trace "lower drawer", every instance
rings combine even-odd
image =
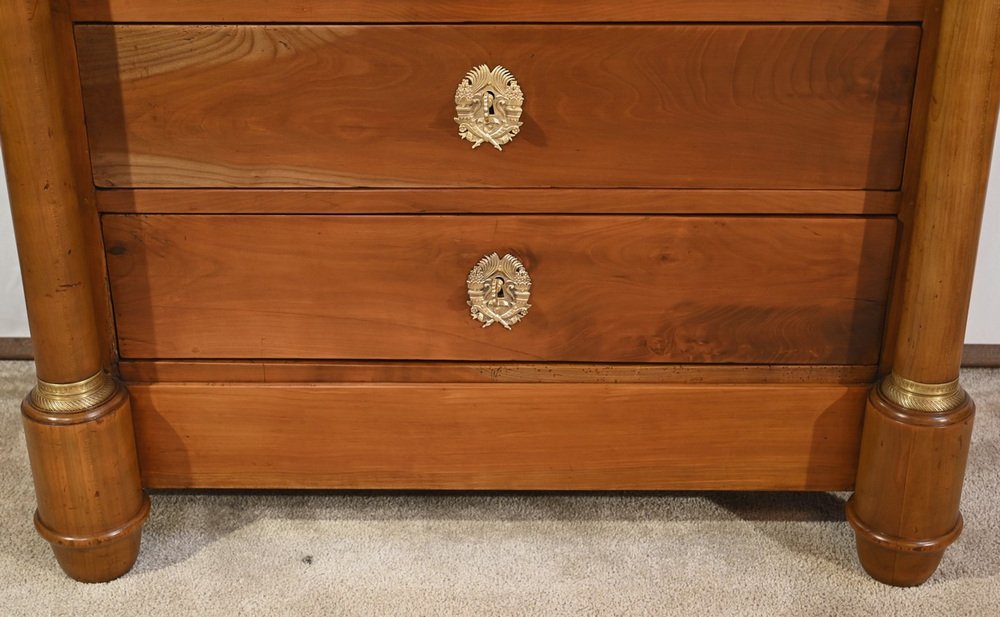
[[[847,490],[854,484],[867,386],[855,385],[497,384],[442,383],[438,384],[260,384],[130,383],[143,484],[156,488],[293,488],[581,490],[642,489]]]
[[[431,360],[802,364],[876,364],[880,343],[896,227],[893,218],[686,216],[446,216],[105,215],[103,223],[121,354],[124,358],[395,359]],[[497,324],[487,327],[470,317],[469,274],[485,254],[520,258],[531,279],[528,314],[509,331]]]

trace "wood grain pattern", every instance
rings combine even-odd
[[[904,173],[897,213],[900,229],[894,272],[880,364],[880,371],[883,376],[891,372],[895,353],[902,302],[897,300],[902,297],[905,279],[904,275],[910,249],[912,224],[916,211],[916,201],[922,176],[922,165],[935,68],[935,60],[940,40],[940,17],[943,0],[928,0],[922,26],[921,47],[914,93]]]
[[[763,365],[586,364],[568,363],[557,364],[444,362],[377,362],[243,361],[125,361],[119,365],[121,377],[131,383],[183,382],[188,383],[540,383],[670,383],[693,384],[857,384],[874,382],[876,374],[875,366]]]
[[[947,0],[942,2],[926,133],[923,139],[919,181],[909,187],[908,198],[916,188],[914,208],[904,208],[909,236],[896,303],[892,371],[896,376],[924,384],[947,384],[959,378],[966,322],[1000,98],[1000,4],[996,0]],[[848,507],[848,516],[855,528],[862,565],[875,578],[891,585],[910,586],[922,584],[935,572],[945,550],[963,530],[959,507],[975,408],[969,398],[950,409],[932,413],[905,409],[905,398],[892,402],[877,389],[872,395],[866,415],[856,493]]]
[[[859,558],[868,573],[885,584],[911,586],[922,584],[934,573],[946,549],[958,536],[963,527],[959,508],[974,419],[974,406],[970,398],[956,409],[942,413],[928,413],[901,408],[883,399],[876,390],[871,397],[865,414],[856,491],[848,506],[848,518],[855,527]]]
[[[110,364],[113,340],[98,223],[85,148],[81,98],[69,16],[63,2],[0,2],[0,132],[38,380],[64,385],[92,377]],[[63,570],[78,581],[108,581],[128,572],[138,555],[142,523],[149,508],[140,485],[127,392],[120,390],[109,401],[76,413],[49,413],[34,407],[29,397],[21,406],[37,501],[36,528],[50,544]]]
[[[920,32],[913,26],[786,26],[719,25],[569,26],[196,26],[78,26],[77,36],[96,183],[103,187],[618,187],[809,189],[899,189]],[[523,132],[503,153],[474,150],[456,136],[454,90],[465,72],[479,63],[503,64],[514,72],[526,94]]]
[[[866,390],[864,386],[697,386],[562,384],[454,384],[420,385],[382,384],[272,386],[155,384],[132,386],[144,485],[156,488],[223,487],[437,489],[736,489],[843,490],[852,486]]]
[[[98,208],[105,213],[174,214],[409,214],[443,213],[512,214],[516,213],[667,214],[842,214],[891,215],[898,210],[900,193],[892,191],[766,191],[603,189],[465,189],[385,190],[355,189],[322,190],[143,189],[139,190],[103,190],[98,192]]]
[[[85,252],[81,257],[85,259],[88,270],[91,294],[95,310],[96,332],[101,348],[101,366],[110,371],[117,361],[116,337],[107,279],[107,268],[102,244],[100,223],[96,205],[96,192],[93,182],[87,129],[85,123],[79,67],[73,25],[69,13],[66,0],[52,0],[52,6],[56,46],[53,51],[61,74],[59,80],[63,85],[60,108],[65,117],[65,133],[59,138],[72,149],[73,172],[78,198],[75,204],[78,210],[84,236]]]
[[[103,290],[103,277],[94,281],[90,275],[99,270],[91,257],[102,258],[101,251],[92,251],[95,238],[87,233],[96,230],[96,213],[79,205],[90,185],[77,185],[79,167],[82,162],[72,136],[78,135],[73,103],[80,104],[80,92],[71,79],[72,56],[66,57],[59,25],[68,30],[71,26],[49,7],[36,11],[19,3],[0,4],[0,112],[0,129],[14,230],[20,262],[38,378],[53,383],[72,383],[92,376],[101,369],[106,343],[95,306],[93,288],[95,283]]]
[[[625,3],[612,0],[512,0],[495,4],[464,0],[382,0],[374,2],[363,0],[273,0],[266,2],[239,0],[170,0],[71,0],[74,18],[83,21],[202,22],[481,22],[491,21],[514,22],[698,21],[919,21],[922,17],[925,0],[839,0],[835,2],[802,0],[636,0]]]
[[[924,150],[921,177],[916,197],[915,216],[909,231],[911,245],[905,266],[894,368],[896,374],[923,383],[948,383],[959,376],[973,278],[1000,103],[1000,3],[994,1],[970,0],[963,2],[948,1],[944,6]]]
[[[58,562],[68,575],[82,582],[106,582],[122,575],[130,569],[138,557],[142,524],[149,512],[149,499],[142,493],[129,395],[122,387],[109,400],[93,408],[73,413],[52,413],[35,408],[27,398],[22,404],[22,420],[38,505],[36,517],[36,528],[51,544]]]
[[[873,364],[877,358],[895,231],[893,219],[561,216],[186,216],[105,215],[103,220],[121,352],[125,358],[310,358],[526,361],[818,364]],[[522,260],[533,278],[531,313],[511,333],[498,327],[483,329],[468,316],[466,280],[469,272],[484,254],[511,252]]]

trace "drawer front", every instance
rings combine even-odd
[[[448,26],[83,25],[76,28],[95,182],[102,187],[585,187],[836,189],[896,190],[900,183],[921,28],[904,25],[482,25]],[[525,94],[519,134],[500,153],[488,145],[475,151],[457,135],[455,89],[468,71],[481,63],[510,69]]]
[[[105,215],[103,223],[121,354],[126,358],[250,358],[810,364],[876,364],[897,223],[889,218],[601,216],[242,216]],[[531,279],[528,314],[508,331],[498,323],[487,327],[470,317],[469,273],[484,256],[494,252],[519,258]]]
[[[129,384],[143,484],[152,488],[318,488],[363,489],[623,490],[850,490],[855,479],[867,385],[757,386],[615,384],[316,384],[167,383]]]

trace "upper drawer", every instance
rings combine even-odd
[[[688,25],[253,26],[77,26],[77,36],[95,180],[101,187],[606,187],[825,189],[898,189],[900,182],[920,35],[916,26],[773,25]],[[467,71],[481,63],[511,69],[525,95],[520,133],[502,153],[488,147],[474,150],[458,137],[454,92]]]

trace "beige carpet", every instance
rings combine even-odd
[[[34,505],[17,405],[31,381],[31,364],[0,362],[0,616],[163,615],[447,615],[560,615],[907,616],[1000,616],[1000,481],[1000,371],[970,370],[962,377],[980,405],[964,500],[966,530],[933,579],[918,589],[895,589],[870,581],[856,562],[851,534],[842,514],[844,494],[598,494],[345,494],[327,493],[155,494],[142,552],[134,572],[108,585],[81,585],[64,578],[30,523]]]

